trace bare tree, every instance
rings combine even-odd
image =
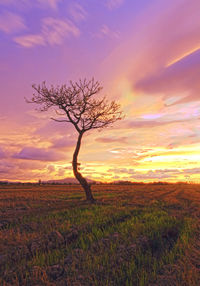
[[[28,103],[35,103],[42,106],[38,109],[41,111],[46,111],[52,107],[56,107],[56,114],[60,117],[56,118],[50,118],[58,122],[68,122],[73,124],[78,134],[78,136],[75,150],[73,154],[72,166],[74,175],[84,189],[86,195],[86,199],[92,202],[94,201],[90,185],[80,172],[79,168],[78,157],[81,145],[81,141],[84,133],[92,129],[101,129],[110,125],[118,120],[122,119],[122,113],[120,110],[120,105],[114,101],[108,102],[104,96],[102,99],[94,99],[93,96],[99,93],[102,89],[99,82],[94,80],[87,80],[86,79],[75,82],[70,81],[69,86],[63,85],[54,87],[52,84],[48,89],[45,82],[41,84],[32,86],[36,92],[33,96],[31,100],[27,100]]]

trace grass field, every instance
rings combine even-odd
[[[63,185],[23,185],[0,186],[0,285],[31,285],[59,285],[94,285],[105,286],[118,285],[123,286],[134,285],[138,286],[151,285],[173,285],[196,286],[200,285],[200,185],[188,184],[151,184],[147,185],[92,185],[94,196],[97,200],[96,204],[91,205],[85,202],[84,193],[78,185],[67,186]]]

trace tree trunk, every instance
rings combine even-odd
[[[90,185],[89,185],[87,181],[81,174],[78,169],[78,165],[79,165],[77,161],[80,148],[81,144],[81,140],[83,135],[83,133],[79,133],[79,134],[75,150],[73,156],[72,167],[73,165],[73,172],[75,177],[79,182],[84,190],[86,195],[86,200],[91,201],[89,202],[93,202],[95,201],[92,194]]]

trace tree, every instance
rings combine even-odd
[[[52,107],[56,107],[56,113],[60,118],[50,118],[55,121],[60,122],[68,122],[74,125],[75,128],[78,133],[77,143],[74,151],[72,163],[74,176],[79,181],[85,192],[87,201],[95,202],[92,194],[90,185],[80,172],[79,168],[78,157],[81,145],[81,141],[84,133],[92,129],[101,129],[110,125],[118,120],[122,119],[122,113],[120,110],[120,105],[114,101],[108,102],[104,96],[102,99],[94,99],[93,96],[99,93],[102,89],[99,82],[93,79],[89,80],[84,79],[76,82],[70,81],[69,86],[63,85],[54,87],[52,84],[48,89],[45,82],[41,84],[32,86],[36,92],[33,96],[31,100],[27,100],[28,103],[34,103],[42,106],[38,109],[41,111],[47,111]]]

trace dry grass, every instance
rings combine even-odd
[[[63,185],[16,185],[0,186],[0,278],[0,285],[110,285],[180,285],[195,286],[200,285],[200,231],[199,227],[200,213],[200,185],[190,184],[168,184],[158,185],[151,184],[147,185],[92,185],[94,195],[98,203],[94,205],[86,204],[83,192],[78,185],[67,186]]]

